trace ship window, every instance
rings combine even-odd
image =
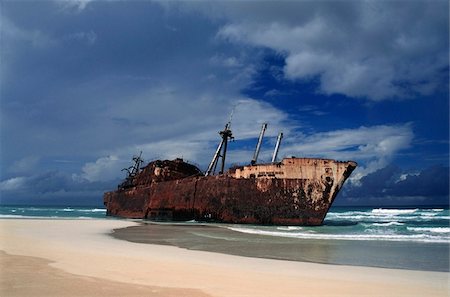
[[[250,178],[255,178],[255,174],[250,174]]]

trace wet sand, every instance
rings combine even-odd
[[[193,250],[216,252],[241,256],[328,264],[349,265],[417,270],[449,272],[449,243],[427,243],[404,241],[372,241],[303,239],[242,233],[227,229],[226,225],[218,224],[164,223],[145,222],[140,225],[115,230],[112,235],[116,238],[133,242],[141,243],[170,245]]]
[[[449,292],[448,273],[330,265],[244,257],[183,249],[178,247],[136,243],[115,239],[110,236],[111,230],[137,225],[133,222],[113,220],[18,220],[0,220],[0,240],[2,281],[0,295],[5,296],[221,296],[405,296],[448,296]]]

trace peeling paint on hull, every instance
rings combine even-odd
[[[181,168],[187,164],[179,159],[172,161],[158,161],[166,163],[159,165],[152,162],[137,176],[133,186],[105,193],[104,200],[108,215],[129,218],[141,218],[153,220],[162,220],[185,221],[190,220],[233,223],[291,225],[321,225],[331,205],[345,181],[356,167],[356,162],[339,162],[332,160],[300,158],[288,158],[277,164],[263,164],[233,168],[225,174],[217,176],[201,176],[195,173],[195,169],[189,167]]]

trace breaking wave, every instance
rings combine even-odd
[[[444,243],[449,241],[448,237],[443,237],[424,234],[412,234],[408,235],[404,234],[337,234],[325,233],[295,232],[290,233],[264,230],[241,227],[234,227],[228,226],[227,228],[230,230],[243,233],[252,234],[272,236],[306,239],[321,239],[344,240],[353,240],[362,241],[366,240],[375,241],[406,241],[427,242]]]
[[[374,226],[401,226],[405,224],[403,223],[399,223],[401,222],[392,221],[394,222],[382,223],[375,223],[371,224]]]
[[[424,232],[441,233],[450,233],[450,227],[412,227],[407,227],[408,230],[418,232]]]
[[[410,214],[415,213],[420,210],[418,209],[387,209],[377,208],[379,209],[374,209],[370,212],[374,214],[387,215],[393,215]]]
[[[450,243],[450,213],[448,209],[439,208],[429,209],[422,209],[416,208],[412,209],[364,208],[337,208],[331,210],[327,215],[323,226],[312,227],[282,226],[257,226],[239,225],[227,226],[228,229],[238,232],[252,234],[304,239],[337,240],[404,241],[421,242]]]

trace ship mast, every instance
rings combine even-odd
[[[144,161],[141,157],[142,156],[142,152],[141,150],[139,156],[135,156],[133,157],[133,161],[135,162],[130,175],[133,177],[134,177],[139,173],[141,166]]]
[[[278,136],[275,148],[273,153],[272,160],[271,162],[274,163],[276,162],[277,157],[279,149],[280,144],[283,137],[283,133],[281,131]]]
[[[251,161],[251,165],[255,165],[256,164],[260,149],[264,135],[265,131],[267,127],[267,123],[263,123],[262,126],[258,141],[253,158]]]
[[[139,172],[141,165],[144,161],[141,157],[142,155],[142,150],[139,155],[140,156],[135,156],[131,159],[134,161],[134,164],[131,166],[127,168],[122,169],[122,171],[127,171],[128,175],[127,178],[132,178],[136,176]]]
[[[135,156],[131,159],[135,162],[134,163],[133,165],[127,168],[122,169],[122,171],[127,171],[127,176],[122,184],[119,185],[119,188],[123,188],[128,187],[133,185],[133,181],[136,176],[138,175],[141,168],[141,166],[144,161],[141,157],[142,155],[142,150],[139,155],[140,156]]]
[[[214,173],[218,163],[218,159],[222,157],[221,167],[221,171],[220,169],[219,174],[222,174],[224,171],[225,161],[228,141],[234,139],[232,135],[232,131],[230,130],[231,126],[231,118],[230,120],[225,126],[224,130],[220,131],[219,133],[222,139],[218,146],[216,151],[211,161],[205,174],[205,176],[208,176],[212,174],[210,173]]]

